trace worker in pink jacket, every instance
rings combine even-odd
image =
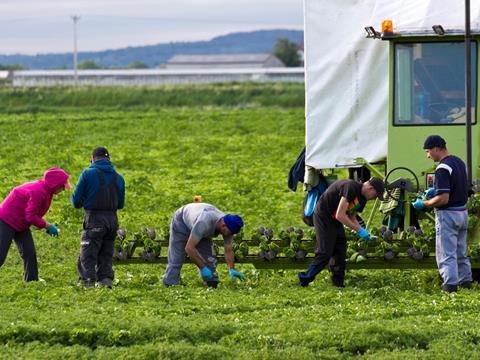
[[[29,226],[33,225],[40,229],[45,229],[48,234],[52,236],[58,236],[58,228],[53,224],[48,223],[42,218],[49,210],[54,195],[66,189],[71,189],[72,185],[68,182],[69,176],[65,171],[59,168],[52,168],[45,171],[43,179],[29,182],[14,188],[0,206],[0,267],[4,263],[13,238],[24,263],[24,281],[38,281],[38,270],[35,247]]]

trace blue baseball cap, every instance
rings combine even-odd
[[[238,233],[240,231],[244,224],[242,218],[238,215],[232,214],[228,214],[223,217],[223,219],[225,224],[230,231],[234,234]]]
[[[428,149],[432,149],[436,147],[438,147],[442,149],[446,148],[446,142],[441,136],[437,135],[429,135],[425,140],[423,148],[426,150]]]

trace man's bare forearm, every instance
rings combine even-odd
[[[234,263],[234,252],[232,247],[225,247],[224,252],[224,254],[225,260],[229,268],[230,269],[234,268],[235,264]]]

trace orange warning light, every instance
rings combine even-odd
[[[385,33],[393,33],[393,24],[391,20],[384,20],[382,23],[382,32]]]

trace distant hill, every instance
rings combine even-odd
[[[174,55],[187,54],[235,54],[258,53],[270,53],[278,38],[285,37],[299,44],[303,43],[303,30],[280,30],[265,30],[249,32],[232,33],[227,35],[216,37],[209,41],[185,42],[176,42],[145,46],[129,47],[121,49],[90,52],[79,52],[78,56],[79,62],[86,60],[92,60],[103,67],[114,68],[125,67],[135,61],[141,61],[153,68],[165,63]],[[49,69],[72,68],[72,53],[54,53],[53,54],[25,55],[0,55],[0,65],[20,64],[29,69]]]

